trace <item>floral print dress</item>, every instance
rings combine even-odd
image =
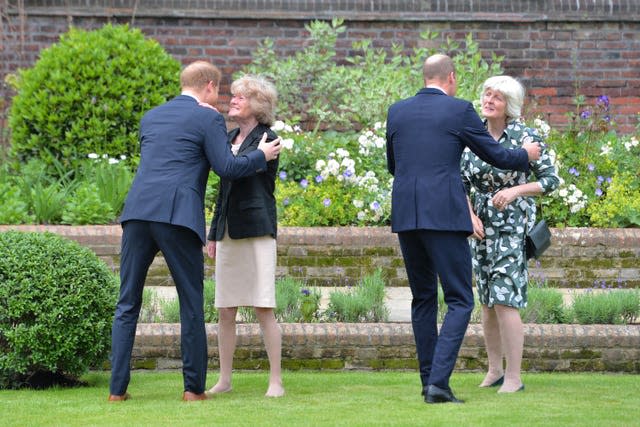
[[[526,307],[528,272],[524,247],[526,234],[536,222],[536,205],[534,197],[527,196],[515,198],[502,212],[493,206],[491,199],[501,189],[527,183],[532,173],[545,194],[552,191],[559,185],[559,179],[554,166],[546,148],[543,144],[540,160],[530,163],[530,173],[499,169],[485,162],[467,149],[463,154],[461,161],[461,173],[464,184],[471,198],[474,211],[484,224],[485,238],[481,240],[471,239],[472,263],[480,303],[492,307],[497,304],[518,308]],[[526,127],[518,121],[512,121],[507,126],[498,142],[505,148],[519,148],[525,142],[537,141],[542,143],[542,138],[532,129]]]

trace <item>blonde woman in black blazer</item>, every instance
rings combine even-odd
[[[220,362],[220,376],[217,383],[207,392],[212,395],[231,391],[232,364],[236,343],[236,315],[239,306],[254,307],[262,331],[270,365],[270,376],[266,397],[278,397],[284,394],[281,376],[281,332],[273,311],[276,305],[275,294],[276,245],[277,224],[274,192],[278,162],[277,158],[268,162],[266,171],[253,176],[235,180],[221,179],[214,215],[208,237],[207,254],[215,260],[216,298],[215,305],[219,312],[218,342]],[[233,82],[231,86],[232,95],[228,116],[240,126],[228,133],[228,148],[238,157],[256,150],[261,141],[277,139],[277,135],[268,127],[273,123],[277,96],[276,88],[263,78],[247,75]]]

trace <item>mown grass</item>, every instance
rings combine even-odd
[[[496,393],[496,389],[479,389],[481,374],[454,374],[451,385],[458,397],[468,401],[463,405],[446,404],[428,405],[422,402],[418,375],[414,372],[284,372],[287,395],[279,399],[264,398],[267,381],[267,373],[241,372],[234,374],[234,391],[203,402],[184,403],[180,400],[182,379],[180,372],[134,372],[129,390],[133,399],[123,403],[107,403],[108,373],[96,372],[86,375],[87,387],[67,389],[0,391],[0,418],[2,426],[187,426],[204,425],[227,426],[564,426],[640,426],[640,379],[637,375],[544,373],[524,375],[525,392],[506,395]],[[213,385],[216,373],[211,372],[208,381]]]

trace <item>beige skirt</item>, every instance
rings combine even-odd
[[[271,308],[276,308],[275,289],[275,276],[277,252],[276,241],[272,236],[264,236],[252,238],[236,239],[230,239],[226,230],[223,240],[217,242],[216,249],[215,286],[215,308],[247,306]]]

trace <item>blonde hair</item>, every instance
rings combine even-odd
[[[185,67],[180,74],[180,82],[183,90],[189,88],[199,90],[204,88],[209,82],[213,82],[215,86],[219,86],[221,78],[221,72],[216,66],[206,61],[195,61]]]
[[[275,114],[277,103],[277,91],[274,85],[265,78],[261,76],[249,75],[244,75],[232,83],[230,88],[232,95],[242,95],[248,98],[250,108],[259,123],[270,126],[275,122]]]
[[[482,94],[481,99],[488,89],[499,92],[505,97],[506,105],[505,110],[508,122],[519,119],[521,116],[523,104],[524,104],[525,90],[523,85],[513,77],[504,75],[490,77],[483,84]]]

